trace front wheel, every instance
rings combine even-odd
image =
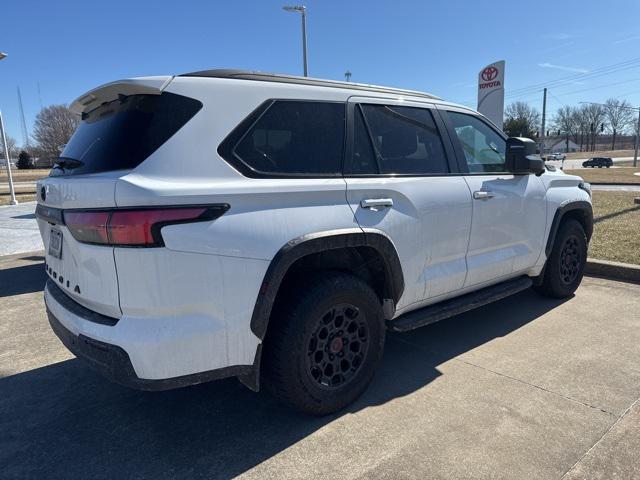
[[[347,406],[360,396],[369,384],[381,359],[385,341],[385,329],[380,299],[368,284],[356,276],[340,272],[322,272],[296,284],[290,288],[285,300],[281,301],[275,313],[274,324],[265,342],[265,360],[264,369],[265,385],[274,396],[304,413],[315,415],[323,415],[335,412]]]
[[[587,242],[585,233],[581,224],[572,218],[562,223],[557,233],[552,251],[547,260],[541,284],[535,288],[539,293],[556,298],[561,298],[569,296],[575,292],[582,280],[587,256]]]

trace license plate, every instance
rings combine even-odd
[[[50,232],[48,253],[52,256],[59,259],[61,258],[63,236],[61,231],[52,228]]]

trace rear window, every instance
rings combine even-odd
[[[80,124],[61,154],[63,169],[55,168],[53,174],[75,175],[129,169],[135,168],[163,144],[195,115],[202,108],[202,103],[194,99],[175,94],[165,92],[159,95],[137,95],[123,96],[119,99],[105,104],[84,115]]]
[[[247,122],[240,125],[222,144],[220,150],[222,156],[247,176],[333,176],[341,174],[345,124],[345,103],[310,101],[277,100],[258,109],[258,119],[250,118],[252,125],[247,129]]]

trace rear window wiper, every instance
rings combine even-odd
[[[77,168],[84,165],[84,162],[79,160],[67,157],[58,157],[55,162],[53,168],[60,168],[65,170],[69,170]]]

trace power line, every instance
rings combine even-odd
[[[590,80],[604,76],[640,67],[640,57],[636,57],[625,61],[605,66],[595,68],[589,72],[575,74],[544,82],[538,83],[512,90],[508,90],[505,96],[505,99],[527,98],[541,94],[543,88],[558,87],[565,86],[579,80]],[[473,104],[474,100],[465,100],[460,103]],[[584,89],[573,92],[567,92],[562,94],[577,93],[581,91],[587,91],[588,89]],[[596,89],[610,85],[606,84],[598,87],[590,87],[589,89]]]
[[[545,87],[559,86],[561,84],[567,84],[579,80],[590,79],[620,71],[622,71],[640,66],[640,56],[626,61],[601,67],[596,68],[588,72],[571,75],[548,81],[530,85],[509,91],[509,95],[513,95],[541,89]]]
[[[551,96],[552,97],[562,105],[565,106],[567,106],[567,104],[566,104],[555,95],[553,94],[554,93],[548,92]]]
[[[608,87],[632,82],[636,82],[640,81],[637,77],[633,79],[631,79],[615,82],[611,82],[609,83],[587,88],[575,90],[560,92],[559,95],[568,95],[590,91]],[[510,98],[526,98],[535,95],[539,94],[539,91],[538,91],[516,96]],[[618,93],[617,96],[621,96]]]
[[[583,78],[583,80],[590,80],[614,73],[618,73],[627,70],[640,67],[640,64],[630,66],[620,69],[604,72],[598,74],[587,78]],[[528,95],[534,93],[541,92],[541,88],[536,88],[536,89],[514,93],[515,92],[511,92],[506,95],[505,98],[516,98]],[[561,87],[574,82],[569,82],[559,83],[549,82],[549,87]]]

